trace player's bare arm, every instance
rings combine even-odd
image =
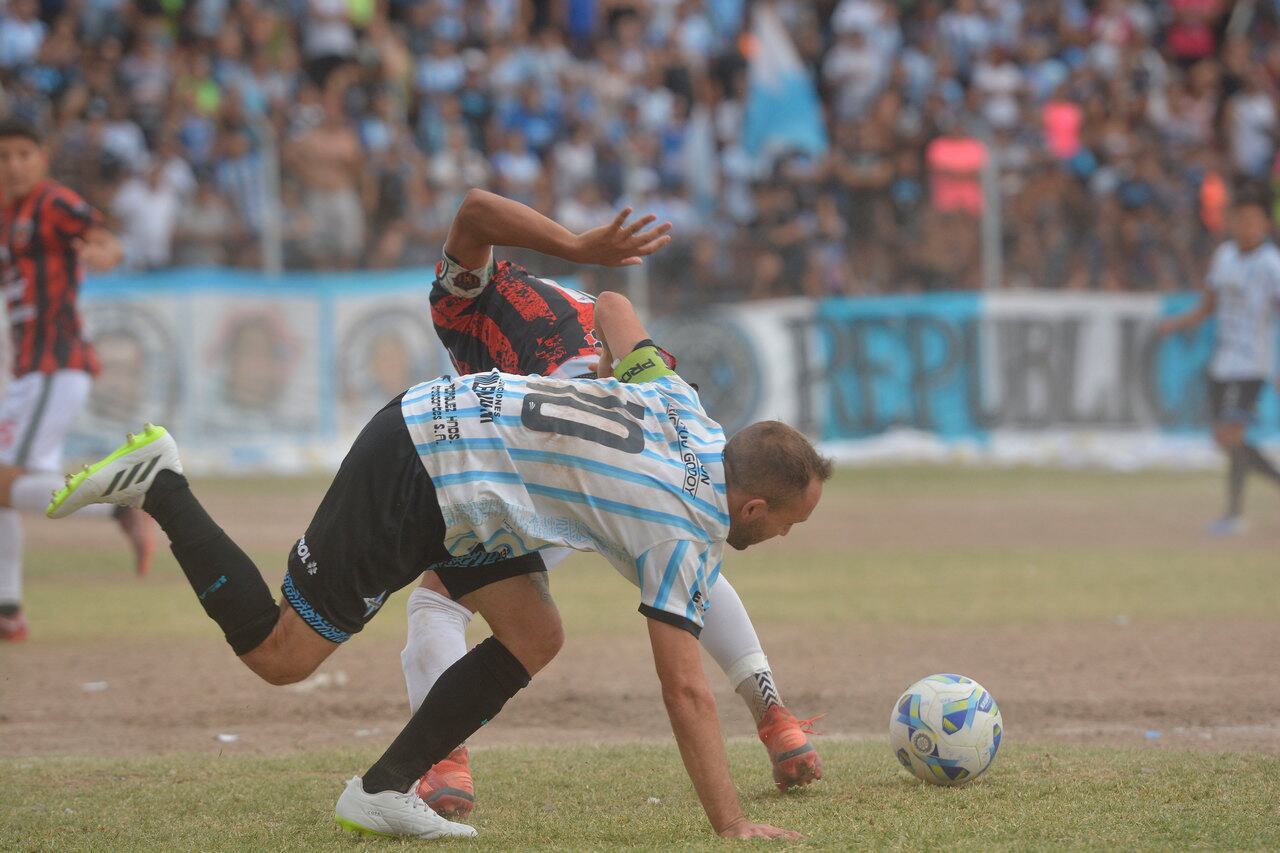
[[[1162,337],[1178,332],[1194,329],[1200,325],[1213,314],[1217,306],[1217,294],[1212,290],[1207,288],[1202,291],[1201,299],[1195,309],[1162,322],[1156,332]]]
[[[714,699],[702,669],[700,647],[695,637],[685,629],[654,619],[648,619],[648,628],[657,672],[661,685],[663,699],[684,764],[714,831],[725,838],[800,838],[800,833],[750,821],[746,817],[728,771]]]
[[[641,264],[644,257],[658,251],[670,241],[670,222],[654,226],[656,216],[649,214],[627,224],[633,209],[625,208],[610,222],[578,234],[523,204],[479,189],[472,189],[467,193],[454,219],[444,249],[446,254],[464,268],[477,269],[488,263],[493,246],[498,245],[530,249],[575,263],[615,267]]]
[[[122,245],[116,236],[105,227],[95,226],[87,231],[83,238],[76,240],[73,244],[79,259],[88,270],[97,273],[107,272],[119,265],[123,259],[124,253]]]
[[[605,291],[597,298],[595,310],[596,334],[603,344],[600,362],[597,367],[597,375],[602,378],[612,376],[614,353],[625,355],[633,350],[637,344],[650,338],[648,333],[629,299],[617,292]]]

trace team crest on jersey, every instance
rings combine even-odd
[[[28,219],[19,219],[12,224],[11,229],[11,239],[15,248],[20,250],[28,244],[34,234],[34,224],[32,220]]]

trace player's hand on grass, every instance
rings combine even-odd
[[[569,260],[579,263],[612,267],[638,265],[643,262],[643,257],[654,253],[670,242],[671,222],[651,227],[658,217],[652,214],[646,215],[627,225],[627,220],[633,212],[629,206],[623,210],[609,223],[581,233],[576,236],[574,249]]]
[[[804,837],[799,832],[785,829],[762,823],[753,823],[742,817],[718,832],[719,837],[731,839],[753,839],[757,838],[785,840],[798,840]]]

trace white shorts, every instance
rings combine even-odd
[[[31,471],[56,472],[61,471],[64,440],[71,426],[86,404],[92,380],[88,372],[77,370],[60,370],[51,374],[33,373],[11,379],[0,403],[0,463],[24,468]]]

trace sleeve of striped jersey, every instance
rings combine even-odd
[[[46,204],[46,212],[58,232],[66,238],[83,236],[92,226],[103,224],[102,215],[71,189],[60,188],[51,194]]]
[[[704,543],[687,540],[672,540],[655,546],[642,554],[636,562],[637,577],[641,591],[640,613],[644,616],[674,625],[699,636],[703,624],[702,611],[707,601],[708,579],[715,567],[707,565],[711,548]]]

